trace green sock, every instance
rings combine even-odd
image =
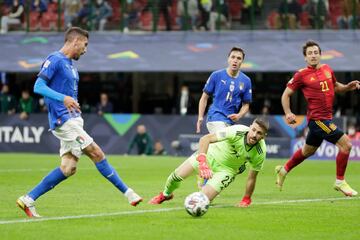
[[[168,178],[166,182],[165,187],[163,193],[166,196],[168,196],[172,194],[172,192],[176,190],[180,185],[181,181],[183,181],[183,179],[174,172],[172,172]]]

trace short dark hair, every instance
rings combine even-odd
[[[262,129],[263,127],[263,131],[264,129],[266,134],[267,133],[269,129],[269,122],[267,118],[263,117],[257,117],[253,122],[258,124]]]
[[[72,41],[73,41],[75,37],[80,36],[78,35],[86,37],[88,40],[89,36],[89,32],[79,27],[70,27],[65,33],[65,42]]]
[[[245,58],[245,53],[243,49],[239,47],[235,46],[233,47],[232,47],[228,54],[229,57],[233,51],[238,51],[242,53],[243,57],[244,60]]]
[[[303,46],[303,55],[306,56],[306,52],[308,47],[310,47],[317,46],[319,50],[320,56],[321,54],[321,49],[318,43],[312,40],[310,40],[306,42]]]

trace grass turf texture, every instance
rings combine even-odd
[[[259,175],[251,207],[246,209],[232,207],[243,197],[247,172],[241,175],[215,200],[207,213],[202,218],[193,218],[186,213],[183,207],[184,198],[191,193],[197,191],[195,176],[185,180],[175,194],[175,199],[155,207],[146,203],[161,191],[167,177],[184,159],[171,157],[138,157],[108,156],[108,160],[117,170],[124,181],[145,199],[137,208],[130,206],[125,198],[105,179],[97,171],[94,165],[85,156],[79,161],[77,174],[63,182],[54,189],[38,199],[36,206],[40,215],[45,216],[42,222],[18,222],[27,219],[24,214],[15,204],[15,200],[34,186],[51,170],[59,165],[58,155],[22,154],[0,154],[0,239],[155,239],[264,239],[268,240],[293,239],[360,239],[360,198],[342,198],[342,194],[333,190],[335,167],[335,161],[314,161],[308,160],[294,170],[286,179],[283,191],[279,192],[275,185],[274,166],[285,162],[285,160],[267,160],[263,170]],[[348,166],[347,180],[356,190],[360,191],[360,162],[351,161]],[[293,201],[304,199],[309,199],[309,202]],[[70,215],[76,219],[68,219]]]

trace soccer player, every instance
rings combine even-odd
[[[266,155],[266,145],[264,139],[268,132],[269,124],[265,119],[260,118],[256,118],[249,127],[242,125],[235,125],[223,128],[215,133],[210,133],[202,137],[199,142],[199,150],[192,155],[170,174],[166,182],[164,190],[158,195],[152,198],[149,203],[152,204],[160,204],[173,198],[173,192],[179,187],[181,182],[196,170],[202,179],[209,179],[202,188],[202,192],[208,197],[210,201],[212,200],[233,181],[245,163],[249,163],[250,167],[246,185],[245,194],[242,199],[237,205],[239,207],[248,207],[251,203],[251,197],[255,188],[256,181],[258,173],[262,168]]]
[[[203,121],[205,111],[209,97],[213,95],[213,102],[208,111],[207,122],[207,128],[210,133],[213,133],[220,129],[234,124],[249,111],[249,106],[252,100],[252,90],[251,81],[249,77],[240,71],[241,64],[243,63],[245,56],[244,50],[238,47],[233,47],[228,54],[228,68],[213,72],[210,76],[206,83],[201,97],[199,102],[198,113],[197,128],[196,132],[200,133],[201,126]]]
[[[301,89],[308,104],[307,116],[309,132],[307,135],[306,142],[302,149],[297,150],[284,166],[277,166],[275,170],[277,174],[277,179],[276,183],[281,190],[286,176],[291,170],[302,162],[307,158],[314,154],[324,139],[329,142],[334,144],[339,148],[339,152],[336,158],[336,180],[333,188],[347,196],[356,196],[358,193],[348,185],[344,178],[346,168],[349,156],[352,146],[348,136],[341,131],[332,121],[333,115],[332,115],[335,92],[345,92],[360,89],[360,82],[356,80],[352,81],[345,85],[337,82],[333,71],[328,65],[320,63],[321,51],[319,44],[313,41],[307,41],[303,47],[303,54],[308,67],[300,69],[288,83],[281,100],[286,120],[290,125],[296,123],[296,117],[292,112],[290,108],[290,98],[296,90]]]
[[[82,153],[88,156],[94,163],[100,173],[126,196],[130,204],[136,207],[143,199],[123,182],[116,171],[108,162],[102,150],[87,133],[83,130],[83,119],[81,118],[80,107],[77,100],[78,92],[79,75],[77,70],[71,60],[78,60],[87,50],[88,40],[89,36],[87,31],[77,27],[72,27],[67,30],[65,34],[65,42],[62,48],[58,51],[51,53],[42,65],[40,72],[34,86],[34,92],[40,94],[45,97],[45,101],[48,109],[48,115],[51,132],[60,140],[60,152],[61,162],[60,167],[56,168],[43,178],[41,182],[25,195],[17,199],[17,205],[30,217],[40,217],[35,208],[34,202],[41,196],[69,177],[75,174],[77,163]]]

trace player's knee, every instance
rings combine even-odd
[[[69,177],[75,174],[76,173],[76,169],[78,169],[74,166],[65,166],[63,165],[59,168],[61,168],[61,170],[66,177]]]
[[[345,153],[350,153],[352,148],[352,144],[351,141],[347,141],[346,143],[340,146],[340,151],[344,152]]]
[[[91,158],[92,160],[97,162],[102,160],[106,157],[105,156],[103,152],[100,148],[98,148],[91,152]]]

